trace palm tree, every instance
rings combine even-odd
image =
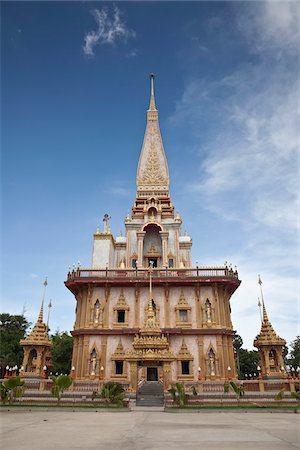
[[[123,387],[120,383],[111,381],[104,384],[100,394],[106,403],[117,404],[117,406],[122,406],[125,395],[125,392]]]
[[[61,397],[64,391],[70,387],[72,383],[72,380],[70,376],[66,375],[61,375],[59,376],[52,376],[51,378],[53,382],[53,384],[51,389],[51,393],[55,398],[56,396],[58,404],[60,403]]]
[[[24,387],[24,381],[21,381],[20,376],[18,376],[14,378],[9,378],[3,382],[2,382],[0,386],[1,392],[1,401],[5,404],[8,400],[10,404],[11,403],[16,399],[14,398],[21,397],[23,394],[24,390],[23,385]]]

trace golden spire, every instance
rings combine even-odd
[[[268,317],[265,305],[264,300],[262,288],[262,281],[259,274],[258,277],[258,283],[260,286],[261,298],[262,302],[263,314],[260,333],[256,337],[254,341],[254,346],[258,347],[258,348],[262,345],[268,345],[266,344],[275,345],[285,345],[286,341],[278,336],[274,330],[270,321]]]
[[[154,89],[154,80],[155,76],[154,73],[150,73],[150,103],[148,112],[149,111],[157,111],[155,102]]]
[[[262,301],[263,315],[263,322],[268,322],[269,320],[267,314],[265,305],[264,300],[262,288],[262,281],[260,277],[260,275],[258,275],[258,283],[260,286],[261,297]]]
[[[44,302],[45,298],[46,288],[48,284],[47,279],[47,277],[45,277],[45,280],[43,284],[44,284],[44,289],[43,294],[41,307],[37,322],[42,323],[43,323],[43,312]]]

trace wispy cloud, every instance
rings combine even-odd
[[[279,2],[259,2],[253,7],[246,4],[241,13],[237,15],[237,24],[242,34],[252,46],[251,51],[258,53],[267,52],[272,53],[273,57],[279,58],[287,54],[299,54],[300,24],[300,6],[299,2],[287,1]]]
[[[98,45],[114,45],[118,41],[127,41],[131,37],[135,37],[136,34],[134,30],[127,28],[126,24],[122,17],[120,9],[114,5],[112,13],[109,12],[108,8],[104,7],[100,9],[95,9],[91,11],[97,24],[97,29],[90,31],[85,35],[83,49],[85,55],[90,56],[94,56],[94,47]]]
[[[254,337],[254,323],[259,324],[257,304],[257,273],[261,272],[266,282],[266,293],[271,319],[277,332],[290,341],[296,333],[296,325],[292,316],[296,314],[299,261],[299,247],[297,243],[297,231],[299,227],[300,201],[299,197],[300,157],[299,125],[300,121],[299,100],[300,85],[296,55],[299,51],[299,4],[291,2],[266,2],[254,4],[245,5],[236,4],[236,27],[248,50],[255,58],[251,57],[251,61],[239,66],[228,76],[212,81],[190,78],[170,120],[177,127],[190,127],[198,145],[199,165],[197,181],[186,186],[188,192],[201,200],[201,206],[218,218],[219,223],[231,221],[237,233],[243,234],[245,244],[228,255],[228,260],[238,265],[240,276],[243,282],[233,299],[233,319],[235,327],[241,331],[249,347]]]
[[[30,279],[34,279],[38,278],[38,275],[34,273],[30,273],[29,276]]]

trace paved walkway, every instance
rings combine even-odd
[[[15,410],[8,412],[2,411],[0,415],[1,433],[1,448],[12,450],[150,450],[209,450],[213,449],[224,450],[245,450],[284,450],[300,448],[299,444],[300,440],[299,430],[300,414],[284,413],[256,413],[216,412],[182,413],[149,412],[139,411],[132,412],[60,411],[30,411]]]

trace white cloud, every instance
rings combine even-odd
[[[95,9],[92,12],[98,27],[96,31],[92,30],[85,35],[83,49],[84,53],[89,56],[94,56],[94,47],[97,45],[101,45],[105,44],[112,45],[118,40],[126,41],[130,37],[135,37],[135,32],[127,28],[125,23],[122,19],[120,9],[116,6],[114,6],[112,15],[110,16],[107,8]]]
[[[242,14],[238,14],[237,23],[239,28],[246,38],[252,45],[252,51],[260,53],[268,51],[272,53],[276,58],[280,58],[287,53],[294,54],[298,54],[300,34],[300,6],[299,2],[287,1],[267,1],[258,3],[253,8],[253,5],[246,4]]]
[[[259,312],[257,306],[258,289],[257,274],[261,273],[264,280],[266,302],[270,319],[276,331],[290,343],[297,333],[296,312],[299,295],[299,244],[297,240],[300,211],[299,186],[300,172],[299,162],[300,158],[299,125],[300,121],[299,98],[300,87],[297,61],[294,54],[299,53],[299,4],[266,2],[261,4],[237,5],[237,26],[252,55],[249,63],[238,66],[229,76],[209,82],[191,76],[170,120],[176,127],[191,128],[197,144],[200,163],[198,180],[186,186],[187,191],[199,202],[201,208],[212,212],[222,228],[222,223],[231,221],[234,233],[242,235],[244,244],[232,251],[232,242],[236,242],[234,236],[223,236],[228,242],[228,260],[237,265],[242,283],[232,299],[232,316],[234,327],[241,334],[248,348],[259,330]]]
[[[30,273],[32,274],[29,274],[29,278],[31,279],[35,279],[38,278],[38,275],[34,273]]]

